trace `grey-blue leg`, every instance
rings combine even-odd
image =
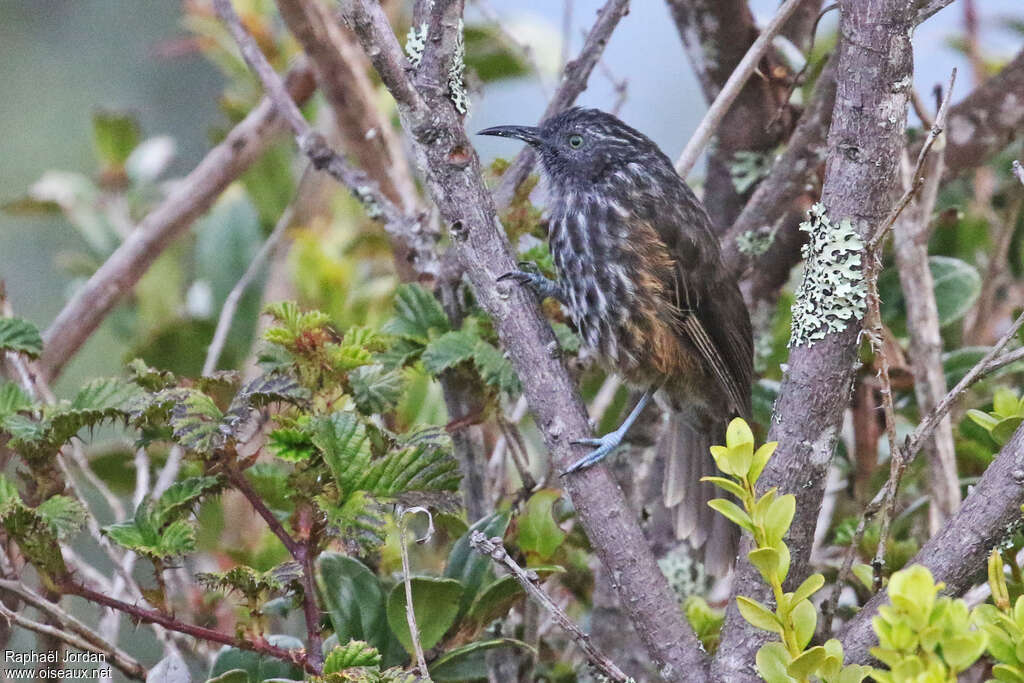
[[[519,270],[521,271],[512,271],[502,275],[497,279],[500,281],[507,279],[511,279],[529,288],[542,300],[545,298],[553,298],[563,303],[567,303],[563,291],[558,283],[539,274]]]
[[[576,444],[591,445],[598,447],[591,452],[571,465],[561,476],[566,475],[593,465],[605,457],[620,445],[629,429],[639,416],[650,400],[656,390],[652,388],[647,390],[627,417],[617,429],[599,438],[592,438],[577,440],[572,443]]]

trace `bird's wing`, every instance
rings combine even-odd
[[[710,228],[710,221],[697,199],[688,193],[693,202],[686,211],[672,217],[685,219],[658,221],[657,229],[674,259],[672,288],[678,328],[690,339],[722,386],[738,415],[749,417],[751,410],[750,388],[753,378],[753,351],[752,330],[747,309],[735,280],[724,272],[715,238]]]

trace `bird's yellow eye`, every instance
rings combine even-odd
[[[578,149],[582,146],[584,141],[582,136],[578,134],[574,134],[569,137],[568,141],[571,148]]]

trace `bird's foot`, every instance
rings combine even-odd
[[[549,279],[538,273],[534,273],[521,270],[506,272],[497,278],[499,282],[507,279],[515,281],[519,284],[527,287],[542,299],[549,298],[561,299],[561,292],[557,283]]]
[[[572,441],[573,445],[586,445],[595,446],[595,449],[575,462],[563,472],[561,477],[592,466],[604,458],[621,445],[626,431],[619,429],[601,437],[581,439]]]

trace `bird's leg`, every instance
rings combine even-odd
[[[567,303],[565,295],[560,285],[556,282],[545,277],[538,273],[534,273],[520,270],[505,273],[498,278],[498,281],[509,279],[527,287],[532,291],[542,300],[546,298],[553,298],[564,304]]]
[[[595,450],[575,462],[564,472],[562,476],[572,473],[590,466],[598,462],[620,445],[627,432],[642,412],[655,392],[654,388],[646,390],[636,405],[623,422],[617,429],[601,437],[576,440],[571,443],[596,446]]]

